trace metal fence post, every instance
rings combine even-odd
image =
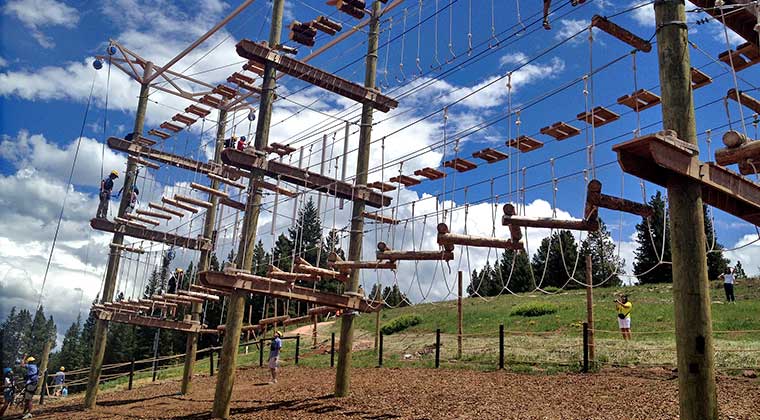
[[[383,335],[381,331],[379,334],[378,356],[378,367],[382,367],[383,363]]]
[[[133,358],[130,362],[130,371],[128,385],[128,390],[132,390],[133,386],[133,381],[135,365],[135,361]]]
[[[335,332],[331,333],[331,341],[330,360],[330,367],[334,367],[335,346],[335,345]]]
[[[436,329],[436,334],[435,355],[435,368],[439,368],[440,364],[440,335],[441,331],[440,329]]]
[[[298,365],[299,363],[300,342],[300,334],[296,336],[296,340],[295,359],[295,364]]]
[[[583,371],[584,373],[588,372],[589,368],[589,326],[587,322],[583,322]]]
[[[504,325],[500,323],[499,330],[499,369],[504,369],[505,364],[504,357]]]

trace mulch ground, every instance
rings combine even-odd
[[[267,385],[267,371],[259,368],[243,368],[237,372],[230,419],[241,419],[419,419],[673,419],[678,417],[677,380],[668,370],[616,369],[588,375],[574,374],[524,374],[441,369],[354,369],[352,377],[351,397],[333,399],[334,370],[288,367],[283,370],[279,384]],[[193,392],[186,396],[177,395],[179,381],[169,380],[126,391],[103,392],[99,396],[98,407],[90,411],[81,411],[81,396],[47,404],[42,408],[35,408],[35,419],[209,419],[214,395],[215,378],[196,376]],[[760,380],[735,377],[718,377],[720,412],[722,419],[760,419]]]

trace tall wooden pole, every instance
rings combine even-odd
[[[592,258],[590,253],[587,253],[586,258],[586,296],[587,316],[587,320],[589,331],[588,341],[589,349],[589,356],[591,361],[595,360],[594,324],[593,303],[593,275]]]
[[[462,359],[462,351],[463,329],[463,313],[462,300],[463,296],[462,271],[458,271],[458,287],[457,310],[458,317],[457,320],[457,359]]]
[[[43,379],[42,383],[38,386],[38,394],[42,396],[48,386],[44,380],[47,376],[47,372],[49,368],[49,356],[52,345],[52,340],[47,340],[43,346],[42,354],[40,356],[40,366],[39,370],[40,374]],[[42,401],[42,398],[39,400]]]
[[[197,351],[198,333],[187,333],[186,352],[181,389],[181,394],[187,394],[191,392],[191,385]],[[216,215],[219,202],[219,197],[213,194],[209,194],[209,200],[211,203],[211,207],[207,209],[204,222],[203,237],[211,239],[214,235],[214,229],[216,221]],[[226,129],[227,110],[219,110],[215,147],[214,162],[220,163]],[[198,267],[198,271],[204,271],[209,269],[212,250],[201,250]],[[203,304],[194,302],[191,307],[191,317],[192,321],[199,322]],[[220,189],[220,184],[218,180],[212,178],[210,187],[213,189]]]
[[[84,404],[84,409],[89,409],[95,406],[107,339],[108,321],[98,319],[95,326],[92,355]],[[109,258],[100,302],[111,302],[114,295],[119,268],[120,254],[116,247],[110,247]],[[130,192],[135,182],[137,165],[132,160],[128,160],[127,169],[124,175],[123,192],[117,215],[123,218],[130,199]],[[133,131],[135,136],[142,135],[149,94],[149,84],[144,82],[141,86]],[[152,63],[148,62],[144,69],[143,79],[147,81],[153,70]],[[123,244],[124,235],[116,232],[110,242],[118,245]]]
[[[228,418],[235,376],[238,349],[244,313],[245,294],[240,292],[234,292],[230,295],[227,308],[226,323],[226,331],[219,360],[218,371],[212,415],[216,418]],[[249,182],[249,190],[241,235],[241,239],[236,260],[237,266],[249,272],[252,268],[253,262],[253,253],[262,196],[261,190],[255,187],[256,181],[260,181],[263,177],[261,173],[252,171]],[[264,70],[259,116],[255,138],[255,149],[261,151],[268,145],[273,100],[276,83],[276,71],[272,64],[267,61]],[[269,46],[279,45],[281,37],[284,0],[274,0],[269,39]]]
[[[680,418],[685,420],[718,418],[710,299],[705,248],[705,238],[701,189],[698,185],[683,178],[670,177],[667,182],[671,231],[671,245],[679,386]],[[656,0],[654,4],[657,34],[657,43],[664,129],[674,130],[679,138],[696,146],[697,142],[695,115],[691,85],[690,59],[684,0]]]
[[[353,321],[356,314],[352,311],[345,311],[341,319],[340,343],[334,393],[336,397],[342,397],[348,394],[350,386],[351,352],[353,341]],[[367,183],[369,165],[373,109],[370,104],[364,103],[362,109],[355,185],[364,187]],[[372,7],[372,14],[369,25],[369,34],[366,61],[364,86],[371,89],[375,88],[378,48],[380,5],[380,0],[375,0]],[[364,224],[363,214],[366,206],[363,200],[355,199],[353,203],[348,261],[361,261]],[[352,270],[347,287],[347,293],[357,293],[359,285],[359,270]]]

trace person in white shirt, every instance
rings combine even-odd
[[[724,286],[727,302],[731,303],[735,303],[734,287],[735,277],[733,273],[733,269],[729,267],[730,268],[726,268],[725,272],[718,277],[722,278],[724,282]]]

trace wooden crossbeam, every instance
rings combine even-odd
[[[240,272],[232,272],[228,273],[204,271],[199,273],[199,280],[202,285],[231,292],[235,291],[265,295],[278,298],[295,300],[347,310],[357,310],[363,312],[371,312],[379,310],[379,307],[373,308],[368,300],[356,295],[342,295],[314,290],[309,287],[294,286],[287,282]]]
[[[712,83],[712,79],[708,75],[701,71],[695,68],[691,68],[692,90],[695,90],[702,87]]]
[[[368,188],[371,188],[379,190],[382,192],[392,191],[396,189],[397,188],[393,185],[379,181],[374,182],[366,184]]]
[[[730,65],[733,63],[733,67],[736,71],[740,71],[756,64],[760,62],[760,54],[758,51],[758,46],[748,42],[737,47],[737,50],[729,50],[719,54],[718,59],[723,62]]]
[[[104,319],[108,319],[112,322],[139,326],[194,333],[201,329],[201,325],[198,321],[193,322],[169,320],[133,314],[118,312],[101,311],[101,313],[106,314]]]
[[[309,281],[314,282],[318,281],[320,277],[313,274],[306,273],[290,272],[286,272],[271,264],[270,264],[268,269],[267,276],[274,279],[283,280],[292,282],[297,281]]]
[[[298,273],[303,273],[318,276],[324,279],[334,279],[345,282],[349,279],[342,273],[337,271],[313,266],[304,259],[296,255],[294,263],[294,271]]]
[[[553,124],[549,126],[544,127],[539,130],[541,134],[549,135],[559,141],[561,141],[574,136],[580,134],[581,130],[575,127],[564,122],[560,121]]]
[[[626,29],[610,21],[606,18],[599,15],[594,15],[591,22],[591,27],[596,27],[605,32],[640,51],[649,53],[652,48],[651,43],[637,36]]]
[[[400,221],[391,217],[388,217],[380,215],[376,213],[363,212],[362,214],[365,218],[377,221],[378,222],[387,224],[396,225],[400,223]]]
[[[150,297],[153,298],[151,299],[169,302],[177,305],[190,306],[193,302],[184,299],[167,297],[162,295],[154,295]]]
[[[281,316],[271,317],[267,318],[263,318],[259,320],[258,324],[263,326],[266,325],[275,325],[284,321],[290,318],[290,316],[288,315],[283,315]]]
[[[376,258],[379,260],[397,261],[402,260],[412,260],[421,261],[425,260],[442,261],[450,261],[454,259],[454,256],[452,250],[434,251],[396,251],[392,250],[383,242],[379,242],[377,246]]]
[[[140,165],[154,169],[160,169],[160,165],[156,164],[157,163],[150,162],[138,157],[129,156],[127,161],[130,161],[138,165]]]
[[[725,25],[743,38],[757,47],[758,43],[758,34],[754,28],[757,23],[757,19],[751,11],[750,7],[733,9],[729,12],[724,11],[720,8],[716,6],[716,0],[691,0],[689,1],[700,8],[700,9],[714,17],[718,22],[723,23],[725,19]],[[730,3],[737,3],[735,0]]]
[[[278,178],[283,181],[330,194],[347,200],[361,199],[365,201],[368,206],[377,207],[389,206],[391,198],[361,186],[355,187],[349,183],[333,179],[315,172],[309,171],[273,160],[269,160],[253,154],[229,148],[222,151],[221,155],[222,161],[226,164],[249,171],[260,171],[271,178]]]
[[[507,146],[518,149],[522,152],[526,153],[543,147],[543,142],[540,141],[525,135],[523,135],[515,139],[511,139],[506,142]]]
[[[420,180],[417,179],[407,175],[398,175],[400,176],[391,177],[388,181],[401,184],[407,187],[417,185],[421,183]]]
[[[486,148],[482,150],[477,151],[472,154],[473,157],[485,160],[488,164],[493,163],[509,158],[507,154],[492,148]]]
[[[194,213],[198,213],[199,210],[197,208],[187,205],[175,200],[166,197],[162,197],[161,199],[163,203]]]
[[[362,86],[319,69],[289,56],[278,54],[267,46],[244,39],[237,44],[236,51],[242,57],[260,63],[269,62],[279,71],[358,102],[365,103],[382,112],[387,112],[399,106],[397,101],[374,90],[368,89]]]
[[[312,308],[311,308],[307,310],[307,314],[310,316],[314,316],[323,315],[336,312],[336,311],[340,309],[334,307],[326,306],[320,306]]]
[[[589,182],[587,189],[586,204],[584,212],[584,220],[596,220],[598,216],[598,208],[603,208],[620,211],[641,216],[645,218],[653,217],[654,209],[648,205],[609,195],[602,193],[602,184],[598,179],[594,179]]]
[[[135,212],[140,215],[159,218],[167,220],[171,220],[172,216],[173,215],[164,213],[146,210],[141,209],[137,209]]]
[[[628,107],[635,111],[640,112],[660,104],[661,100],[661,97],[645,89],[640,89],[633,93],[622,96],[617,99],[617,103]]]
[[[286,319],[286,320],[282,322],[282,325],[285,326],[293,325],[310,322],[312,317],[308,315],[298,317]]]
[[[328,265],[341,272],[346,273],[356,269],[371,269],[375,270],[380,269],[384,269],[397,270],[397,263],[394,261],[336,261],[334,262],[328,262]]]
[[[187,290],[177,290],[177,294],[181,296],[183,295],[198,298],[205,300],[212,301],[218,301],[221,299],[219,295],[213,294]]]
[[[151,208],[173,215],[177,216],[181,218],[184,217],[184,213],[174,210],[163,205],[151,202],[147,205]]]
[[[165,121],[159,127],[176,133],[180,131],[184,128],[180,126],[171,122]]]
[[[246,206],[245,203],[240,202],[232,199],[230,198],[224,198],[224,197],[220,199],[219,203],[226,206],[242,211],[245,211]]]
[[[442,246],[451,246],[458,245],[479,247],[498,248],[502,249],[519,250],[523,250],[523,244],[519,242],[515,243],[510,239],[506,239],[469,235],[454,234],[450,232],[448,226],[444,223],[439,223],[437,227],[438,234],[437,239],[438,244]]]
[[[194,124],[197,120],[198,119],[193,117],[180,113],[173,115],[172,120],[175,121],[185,124],[188,126]]]
[[[91,220],[90,224],[93,229],[114,233],[121,233],[127,236],[151,241],[164,243],[189,249],[200,250],[211,250],[212,244],[210,240],[202,237],[196,238],[189,238],[165,232],[161,232],[143,228],[136,228],[130,225],[116,224],[105,219],[96,219]]]
[[[207,201],[201,200],[191,197],[178,194],[174,194],[174,199],[177,201],[182,202],[201,207],[207,208],[211,208],[212,205],[213,204]]]
[[[235,180],[244,175],[239,169],[223,165],[202,162],[187,158],[183,156],[164,152],[159,150],[144,146],[115,137],[110,137],[107,142],[110,149],[127,153],[132,156],[148,159],[170,165],[176,167],[193,171],[204,174],[213,174]]]
[[[539,218],[515,215],[514,208],[511,204],[504,205],[504,215],[502,218],[502,226],[509,226],[522,227],[575,230],[588,231],[596,231],[600,228],[598,220],[573,220],[546,218]]]
[[[672,130],[644,136],[617,145],[612,148],[617,154],[619,163],[625,172],[662,186],[667,186],[668,179],[673,176],[685,177],[701,186],[703,202],[713,206],[755,225],[760,225],[760,185],[742,176],[714,163],[704,163],[699,160],[698,149],[693,145],[678,139]]]
[[[242,189],[246,188],[246,185],[240,182],[223,177],[210,173],[206,175],[211,179],[237,188]]]
[[[209,115],[211,111],[207,109],[194,104],[192,104],[185,108],[185,112],[193,114],[198,116],[199,117],[204,118]]]
[[[444,172],[431,167],[428,167],[414,171],[414,175],[422,176],[431,180],[435,180],[443,178],[447,175]]]
[[[219,197],[229,197],[229,194],[223,191],[219,190],[200,184],[191,181],[190,187],[193,189],[205,192],[211,195]]]
[[[450,160],[443,163],[443,167],[448,167],[454,169],[459,172],[465,172],[477,168],[477,164],[471,162],[461,158],[457,158]]]
[[[601,106],[599,106],[588,112],[579,113],[577,116],[577,120],[584,121],[588,124],[593,125],[594,128],[599,127],[608,124],[617,120],[621,117],[617,114],[610,110]]]
[[[743,92],[737,90],[732,88],[727,91],[726,97],[740,103],[744,106],[750,109],[756,113],[760,113],[760,101],[749,95]]]

